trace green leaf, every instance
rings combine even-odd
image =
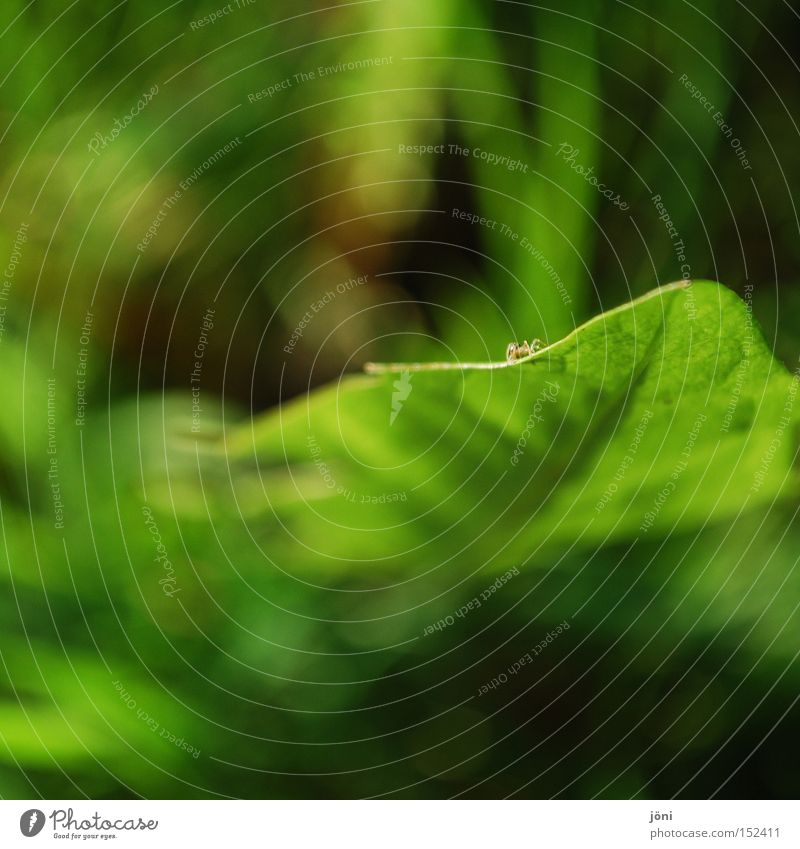
[[[227,433],[224,450],[198,455],[197,467],[204,480],[215,480],[214,503],[245,519],[256,541],[268,540],[271,559],[300,568],[400,567],[420,574],[444,564],[473,570],[535,562],[540,551],[669,534],[674,528],[691,529],[797,492],[795,397],[799,381],[772,357],[744,304],[729,290],[715,283],[680,281],[597,316],[561,340],[518,362],[445,367],[394,365],[395,373],[347,377]],[[230,473],[227,491],[217,468],[222,463]],[[508,339],[497,339],[495,348],[504,352]]]

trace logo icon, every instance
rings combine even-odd
[[[399,379],[392,384],[395,390],[392,395],[392,411],[390,415],[390,426],[393,425],[403,406],[403,402],[407,400],[412,390],[411,381],[411,373],[407,370],[403,370]]]
[[[45,815],[40,809],[31,809],[24,812],[20,818],[20,829],[22,834],[28,837],[37,836],[45,824]]]

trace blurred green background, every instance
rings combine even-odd
[[[637,543],[611,537],[602,548],[546,550],[476,610],[442,630],[424,633],[497,580],[469,551],[443,571],[420,561],[413,576],[346,559],[329,568],[291,536],[323,536],[311,507],[283,525],[254,496],[233,512],[212,504],[234,471],[223,462],[205,489],[186,483],[201,454],[224,457],[227,441],[268,410],[374,360],[499,359],[511,339],[558,339],[587,318],[669,281],[691,276],[721,280],[749,303],[770,347],[792,372],[798,358],[798,117],[797,14],[783,2],[650,5],[579,0],[562,8],[521,3],[396,0],[323,4],[65,3],[6,1],[0,14],[0,99],[3,261],[0,336],[3,375],[0,582],[0,793],[3,797],[590,796],[797,797],[800,783],[785,754],[800,729],[798,526],[792,501],[744,512],[733,522],[677,528]],[[521,675],[477,700],[473,695],[578,609],[581,616]],[[182,437],[183,450],[169,456],[162,435]],[[182,593],[169,596],[173,573]]]

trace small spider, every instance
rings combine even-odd
[[[544,347],[544,343],[538,339],[534,339],[530,344],[526,340],[521,344],[513,342],[508,345],[506,351],[506,357],[508,362],[513,362],[528,356],[534,353]]]

